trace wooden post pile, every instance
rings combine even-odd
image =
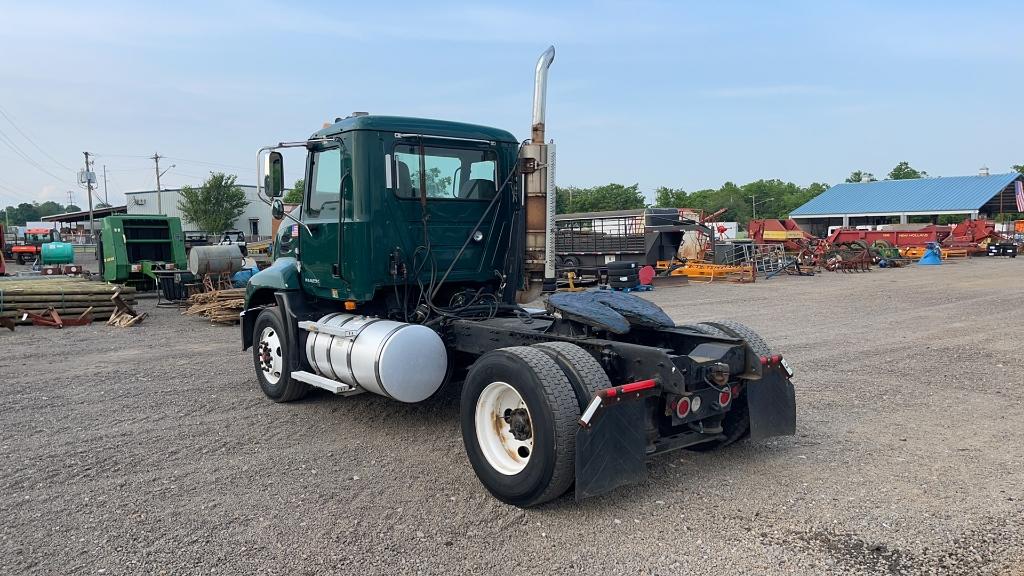
[[[189,315],[197,315],[205,317],[216,323],[235,324],[239,322],[239,315],[244,307],[245,288],[235,288],[234,289],[216,290],[192,295],[189,299],[189,306],[183,313]]]
[[[135,303],[135,288],[90,281],[83,278],[65,277],[40,277],[26,279],[0,280],[0,318],[10,318],[17,323],[30,323],[21,319],[22,311],[41,313],[52,307],[62,316],[68,317],[77,316],[91,308],[94,319],[106,319],[117,309],[111,297],[120,290],[124,303],[131,305]]]

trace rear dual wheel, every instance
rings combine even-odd
[[[469,370],[463,390],[461,405],[461,427],[467,455],[478,477],[488,491],[503,502],[522,507],[536,506],[561,496],[573,484],[575,468],[575,436],[581,409],[598,388],[610,386],[607,377],[595,359],[577,346],[567,343],[546,343],[531,347],[510,347],[489,352],[478,359]]]

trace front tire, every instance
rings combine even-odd
[[[258,316],[253,329],[253,356],[255,369],[261,388],[266,396],[276,402],[287,402],[299,399],[305,396],[309,389],[308,385],[291,379],[290,359],[286,344],[284,323],[279,310],[275,307],[270,307],[263,310]]]
[[[510,347],[489,352],[478,359],[469,370],[463,389],[460,420],[467,455],[480,481],[490,493],[503,502],[520,507],[536,506],[561,496],[573,484],[575,465],[575,435],[580,412],[577,396],[559,365],[543,351],[527,347]]]

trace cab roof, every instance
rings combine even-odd
[[[505,130],[479,125],[458,122],[408,117],[364,115],[347,117],[314,133],[310,138],[319,138],[333,136],[343,132],[359,130],[434,135],[443,137],[466,138],[513,143],[518,143],[516,137]]]

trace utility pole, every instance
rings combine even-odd
[[[756,220],[756,206],[775,199],[773,197],[765,199],[759,202],[755,202],[756,195],[750,196],[751,200],[752,212],[752,219]]]
[[[87,189],[89,216],[89,221],[90,237],[94,239],[95,232],[94,225],[92,193],[92,184],[93,178],[90,174],[90,153],[86,151],[87,152],[83,152],[85,159],[85,178]]]
[[[107,189],[107,184],[106,167],[107,166],[103,165],[103,170],[104,192],[104,203],[110,207],[108,194]]]
[[[157,214],[163,214],[162,209],[161,187],[160,182],[160,178],[161,174],[159,166],[159,161],[161,157],[158,153],[154,153],[153,159],[155,163],[156,184],[157,190],[157,203],[158,201],[157,210]]]

